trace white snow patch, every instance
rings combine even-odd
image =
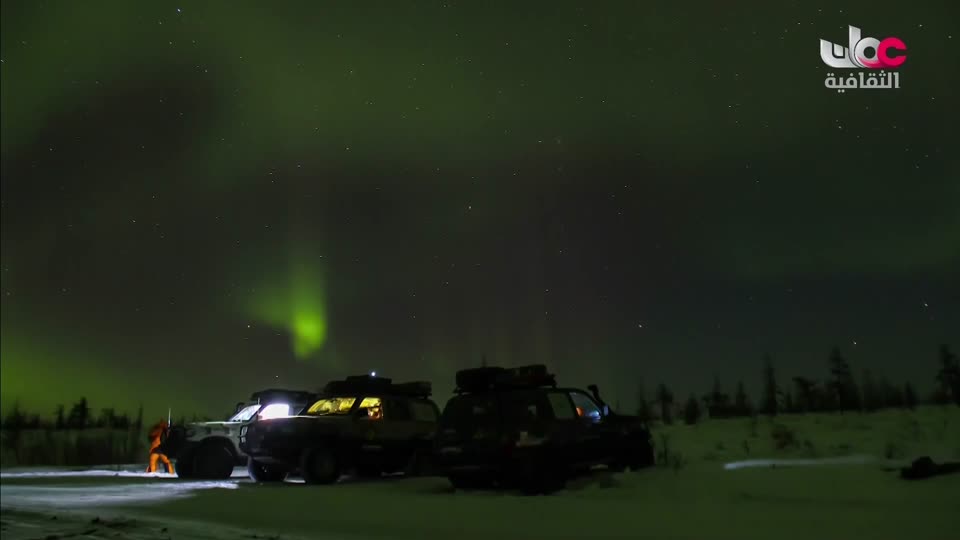
[[[724,464],[724,470],[733,470],[745,468],[768,467],[787,467],[810,466],[837,465],[860,465],[881,463],[885,462],[874,456],[866,455],[854,455],[852,456],[847,456],[827,458],[795,459],[756,459],[732,462]]]
[[[5,472],[0,472],[0,479],[29,478],[87,477],[97,478],[106,477],[140,478],[179,478],[176,474],[161,472],[150,473],[139,470],[129,470],[89,469],[85,470],[51,469],[37,470],[13,470]],[[245,468],[237,466],[231,474],[231,478],[247,478],[248,474]]]
[[[99,506],[115,504],[148,503],[189,496],[192,492],[203,489],[237,489],[237,483],[229,481],[206,481],[202,482],[192,482],[132,484],[89,486],[70,486],[4,485],[0,493],[0,506],[6,507],[37,508],[56,508]]]

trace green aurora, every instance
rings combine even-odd
[[[5,1],[0,6],[0,145],[2,156],[0,406],[18,401],[42,413],[86,395],[95,406],[220,415],[255,389],[276,385],[315,388],[328,378],[374,370],[398,378],[432,379],[440,395],[450,390],[454,370],[486,360],[492,363],[548,362],[569,383],[598,382],[626,404],[632,404],[638,380],[675,385],[677,395],[706,389],[716,374],[731,388],[740,379],[756,387],[763,353],[771,352],[782,374],[822,375],[830,347],[841,346],[855,366],[929,388],[938,344],[955,338],[960,306],[960,161],[953,150],[957,71],[942,61],[955,44],[951,2],[928,2],[904,12],[890,1],[857,6],[691,5],[666,2],[582,4],[564,2],[445,4],[375,2],[366,8],[317,2],[86,3]],[[839,96],[824,89],[817,40],[844,37],[847,24],[904,39],[910,50],[901,91]]]

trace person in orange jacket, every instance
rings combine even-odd
[[[161,421],[153,426],[149,432],[148,439],[150,442],[150,457],[149,464],[147,468],[147,472],[157,472],[158,461],[162,461],[166,467],[168,473],[173,474],[174,470],[169,458],[161,452],[159,448],[161,444],[161,437],[168,427],[167,421]]]

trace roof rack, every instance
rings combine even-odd
[[[361,375],[357,376],[349,376],[344,379],[331,381],[326,384],[323,390],[324,394],[347,394],[376,393],[388,395],[400,395],[414,397],[429,397],[432,393],[432,384],[427,381],[418,381],[403,383],[393,383],[391,378],[379,377],[368,375]]]
[[[556,387],[555,375],[548,372],[546,366],[541,364],[535,364],[511,368],[495,367],[483,367],[460,370],[456,374],[456,386],[455,393],[480,392],[507,389],[548,387]]]

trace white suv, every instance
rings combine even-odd
[[[247,457],[239,448],[240,427],[253,420],[295,415],[316,399],[316,393],[278,389],[269,389],[254,393],[248,402],[238,404],[236,412],[225,421],[195,422],[169,428],[160,447],[161,452],[175,460],[175,469],[178,476],[184,478],[224,479],[230,477],[235,466],[245,464]]]

